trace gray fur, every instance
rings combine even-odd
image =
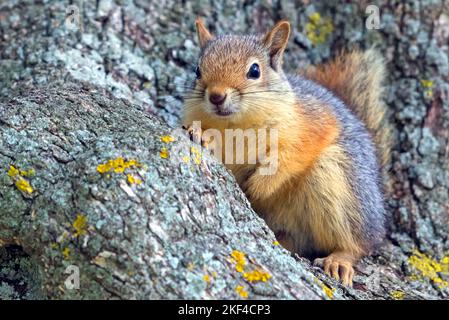
[[[287,77],[299,99],[303,101],[307,101],[307,96],[312,96],[322,102],[322,106],[327,106],[335,116],[340,125],[341,131],[338,142],[343,148],[351,161],[347,172],[352,189],[358,200],[363,218],[364,224],[360,234],[367,249],[373,249],[383,240],[385,233],[385,222],[386,212],[381,188],[380,171],[372,138],[365,126],[349,109],[343,102],[324,87],[312,81],[296,75],[288,75]]]

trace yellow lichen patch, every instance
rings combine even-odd
[[[335,290],[337,289],[333,288],[332,288],[328,286],[320,280],[319,279],[315,277],[314,280],[322,289],[324,293],[329,299],[333,299]]]
[[[83,235],[85,235],[87,232],[88,223],[87,222],[87,218],[85,215],[79,214],[78,213],[77,217],[73,223],[72,226],[75,231],[74,236],[77,237]]]
[[[432,80],[422,79],[420,81],[422,86],[426,88],[430,88],[433,87],[434,83]]]
[[[23,177],[29,177],[34,176],[35,172],[34,169],[24,170],[20,170],[16,168],[12,165],[10,165],[8,172],[8,176],[12,177],[13,178],[19,175]]]
[[[16,187],[21,191],[27,193],[31,193],[34,191],[29,182],[26,180],[22,178],[19,178],[15,183]]]
[[[449,273],[449,254],[447,255],[441,259],[440,264],[441,262],[442,267],[442,271],[445,273]]]
[[[206,273],[203,277],[203,280],[208,283],[210,283],[211,279],[209,275],[207,274]]]
[[[160,137],[161,141],[165,143],[169,143],[174,141],[174,138],[172,136],[168,135],[165,135]]]
[[[7,173],[9,177],[11,177],[15,182],[15,186],[21,191],[25,193],[32,193],[34,190],[28,181],[22,177],[24,177],[31,176],[35,174],[33,169],[28,170],[28,171],[24,170],[20,170],[15,167],[15,166],[11,165],[10,166]]]
[[[322,284],[322,289],[325,294],[326,294],[329,299],[333,299],[334,291],[335,293],[335,288],[331,288],[325,284],[323,282]]]
[[[250,282],[253,282],[258,281],[267,282],[271,277],[271,275],[267,272],[263,270],[255,269],[255,270],[248,272],[246,272],[243,274],[244,278]]]
[[[309,18],[309,22],[307,23],[305,27],[307,38],[311,41],[314,46],[324,43],[328,38],[329,35],[333,32],[334,28],[332,21],[330,19],[321,17],[320,13],[317,12],[312,14]]]
[[[169,153],[167,149],[166,148],[162,148],[162,150],[160,152],[160,157],[165,159],[169,157]]]
[[[30,177],[34,176],[35,172],[34,169],[30,169],[26,171],[24,170],[20,170],[20,175],[24,177],[28,177],[26,176]]]
[[[20,174],[20,171],[13,166],[11,164],[8,171],[8,176],[13,177],[11,178],[15,177]]]
[[[278,246],[281,244],[277,241],[274,241],[273,244],[274,246]]]
[[[248,293],[241,284],[236,287],[236,291],[241,297],[246,298],[248,297]]]
[[[62,252],[62,254],[65,260],[69,259],[70,257],[70,248],[66,247]]]
[[[432,80],[422,79],[420,81],[422,86],[427,89],[424,93],[426,97],[431,98],[433,97],[433,91],[432,89],[434,85],[434,82]]]
[[[136,178],[130,174],[127,174],[127,179],[130,184],[140,184],[143,182],[140,179]]]
[[[243,273],[243,278],[250,283],[259,281],[266,282],[271,278],[271,275],[267,272],[261,269],[256,269],[249,271],[244,272],[247,264],[245,253],[237,250],[232,251],[230,259],[231,263],[235,263],[235,270],[240,273]]]
[[[194,147],[191,147],[190,151],[191,151],[192,158],[195,164],[199,165],[201,162],[201,151]]]
[[[110,171],[113,171],[117,173],[123,173],[125,169],[133,167],[140,167],[141,165],[134,159],[128,160],[130,161],[125,161],[122,157],[118,157],[115,159],[108,160],[106,163],[101,164],[97,166],[97,171],[102,174],[106,173]]]
[[[403,300],[405,296],[405,292],[397,290],[395,290],[391,292],[390,295],[393,299],[398,300]]]
[[[110,165],[106,164],[101,164],[97,166],[97,171],[102,174],[107,172],[111,169]]]
[[[440,274],[449,274],[449,254],[442,258],[439,262],[432,258],[416,250],[415,250],[412,256],[408,258],[408,262],[413,268],[420,273],[413,275],[412,279],[416,279],[419,280],[423,278],[429,279],[440,288],[444,288],[449,287],[449,282],[441,278]]]
[[[243,272],[244,268],[246,265],[246,260],[245,255],[243,252],[236,250],[234,250],[231,254],[231,262],[236,264],[235,268],[237,272]]]
[[[183,156],[182,159],[184,163],[189,163],[190,161],[190,157],[188,156]]]

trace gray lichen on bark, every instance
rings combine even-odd
[[[441,260],[449,251],[449,162],[448,42],[449,8],[445,1],[377,1],[381,15],[381,29],[365,29],[366,3],[354,2],[343,5],[328,1],[293,4],[289,1],[216,2],[212,1],[166,1],[162,4],[151,1],[73,1],[80,14],[78,30],[67,28],[69,1],[29,1],[17,0],[0,3],[0,242],[20,244],[29,257],[21,257],[15,247],[2,249],[0,268],[0,297],[127,298],[237,298],[236,286],[242,285],[253,298],[326,298],[323,285],[337,289],[332,296],[338,298],[448,298],[448,288],[437,281],[449,281],[445,263]],[[159,139],[161,135],[172,134],[178,123],[185,86],[191,81],[198,51],[193,24],[196,15],[204,16],[214,33],[233,32],[262,32],[280,18],[289,18],[294,30],[284,62],[288,71],[327,60],[343,48],[378,46],[388,61],[387,94],[385,98],[391,110],[390,118],[395,128],[395,143],[391,170],[392,193],[386,195],[391,216],[388,239],[380,251],[360,262],[354,290],[342,288],[303,259],[294,259],[273,243],[273,235],[254,213],[228,171],[205,155],[201,164],[184,162],[178,151],[189,153],[191,145],[184,136],[167,145]],[[266,283],[249,284],[228,260],[233,249],[245,251],[250,267],[267,270],[273,277]],[[135,158],[148,168],[129,168],[123,173],[99,174],[97,165],[120,156],[127,160]],[[25,178],[34,189],[31,194],[19,191],[8,172],[10,164],[22,170],[34,169],[36,175]],[[72,264],[80,266],[82,291],[64,290],[65,268]],[[87,217],[87,232],[77,236],[73,224],[79,215]],[[140,185],[129,183],[126,173],[142,180]],[[172,156],[165,160],[159,155],[164,146]],[[311,18],[317,12],[321,21],[313,27]],[[421,272],[429,266],[436,272]],[[311,27],[320,37],[310,34]],[[207,273],[210,283],[203,278]]]

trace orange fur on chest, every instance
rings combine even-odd
[[[322,115],[322,118],[319,119],[312,116],[306,116],[299,114],[300,123],[296,132],[286,133],[281,136],[279,141],[280,149],[279,147],[280,152],[293,153],[290,155],[283,155],[289,159],[287,165],[292,167],[292,171],[304,174],[317,160],[323,151],[336,140],[339,134],[339,129],[335,118],[329,114]]]

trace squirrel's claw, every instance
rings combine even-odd
[[[346,257],[344,254],[334,253],[324,258],[318,258],[314,260],[314,265],[322,267],[324,272],[328,275],[340,281],[343,285],[351,287],[353,286],[353,277],[355,273],[353,266],[353,259]]]
[[[208,139],[207,141],[202,137],[201,132],[199,132],[192,127],[194,126],[187,126],[183,125],[182,128],[187,131],[188,134],[191,141],[196,142],[200,141],[201,146],[205,148],[207,148],[209,144],[210,141]]]

